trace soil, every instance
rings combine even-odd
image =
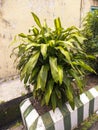
[[[50,109],[51,111],[51,107],[49,106],[41,106],[40,101],[36,100],[38,99],[31,99],[33,98],[30,99],[34,107],[37,111],[39,114],[40,115],[41,115],[49,111]],[[88,75],[86,78],[86,83],[85,90],[88,90],[93,87],[97,85],[98,85],[98,75],[95,75],[91,74],[93,75]]]
[[[86,78],[86,83],[85,90],[88,90],[93,87],[98,85],[98,75],[97,75],[91,74],[93,75],[88,75]]]
[[[37,99],[35,99],[31,98],[30,101],[32,102],[33,106],[37,111],[39,115],[42,115],[47,112],[51,110],[51,107],[49,106],[45,106],[47,105],[41,106],[40,100],[39,102]]]

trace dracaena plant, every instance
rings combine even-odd
[[[49,27],[48,26],[46,22],[42,25],[37,15],[33,13],[32,14],[32,15],[38,27],[34,26],[29,30],[29,34],[20,33],[19,36],[21,39],[21,44],[17,47],[17,51],[18,63],[17,67],[20,73],[21,80],[23,80],[25,85],[26,84],[30,84],[34,86],[33,94],[36,98],[40,100],[42,105],[48,105],[52,106],[52,109],[55,110],[56,106],[61,107],[64,102],[68,101],[70,101],[69,102],[73,109],[74,109],[75,104],[74,102],[75,96],[82,92],[84,86],[82,81],[85,74],[85,70],[93,72],[94,70],[83,61],[88,57],[85,52],[84,54],[83,47],[83,40],[85,39],[77,28],[73,26],[66,29],[62,27],[60,20],[60,18],[54,19],[54,29],[53,29]]]

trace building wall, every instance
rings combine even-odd
[[[17,33],[21,33],[22,32],[27,33],[29,28],[34,24],[34,22],[31,15],[31,12],[35,12],[40,18],[43,23],[44,18],[45,19],[47,19],[47,22],[50,27],[53,27],[53,19],[59,16],[61,19],[63,26],[68,27],[72,25],[79,27],[81,18],[80,15],[80,9],[82,12],[81,16],[84,16],[85,13],[88,12],[91,4],[91,2],[86,0],[82,0],[82,8],[80,8],[80,4],[81,0],[0,0],[0,78],[4,78],[10,76],[18,74],[15,68],[14,57],[10,58],[10,55],[13,48],[12,46],[9,46],[13,38]]]

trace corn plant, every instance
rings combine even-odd
[[[88,65],[83,61],[88,58],[86,54],[83,50],[83,42],[85,38],[81,35],[80,30],[73,26],[66,29],[63,28],[61,24],[60,18],[58,18],[54,19],[54,27],[53,29],[47,26],[46,20],[43,25],[41,24],[40,20],[36,14],[32,13],[32,15],[37,25],[38,26],[34,26],[30,29],[29,30],[29,34],[25,34],[23,33],[19,34],[20,39],[21,39],[20,45],[14,50],[17,50],[18,63],[17,67],[20,73],[21,80],[23,80],[25,84],[34,85],[34,88],[33,93],[34,97],[41,101],[42,106],[43,104],[52,106],[52,109],[55,110],[56,106],[61,107],[64,102],[68,101],[70,101],[69,102],[73,109],[74,109],[75,105],[74,100],[75,96],[80,94],[83,90],[84,87],[83,82],[83,78],[85,75],[85,71],[95,72],[94,71],[89,65]]]

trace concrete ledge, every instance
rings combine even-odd
[[[2,129],[3,130],[3,127],[10,125],[11,123],[15,121],[21,117],[19,106],[19,105],[23,100],[29,98],[27,97],[31,97],[32,93],[28,93],[30,94],[27,94],[23,96],[21,96],[17,98],[11,100],[3,103],[1,104],[0,105],[0,130]]]
[[[62,109],[56,108],[55,112],[52,111],[52,110],[46,113],[41,116],[40,116],[34,108],[29,99],[29,98],[23,101],[20,105],[20,109],[24,125],[25,126],[27,130],[71,130],[78,126],[84,120],[91,114],[98,110],[98,86],[96,86],[85,92],[80,95],[80,99],[76,98],[75,101],[75,106],[76,104],[75,110],[72,110],[68,102],[65,104],[64,105]]]

